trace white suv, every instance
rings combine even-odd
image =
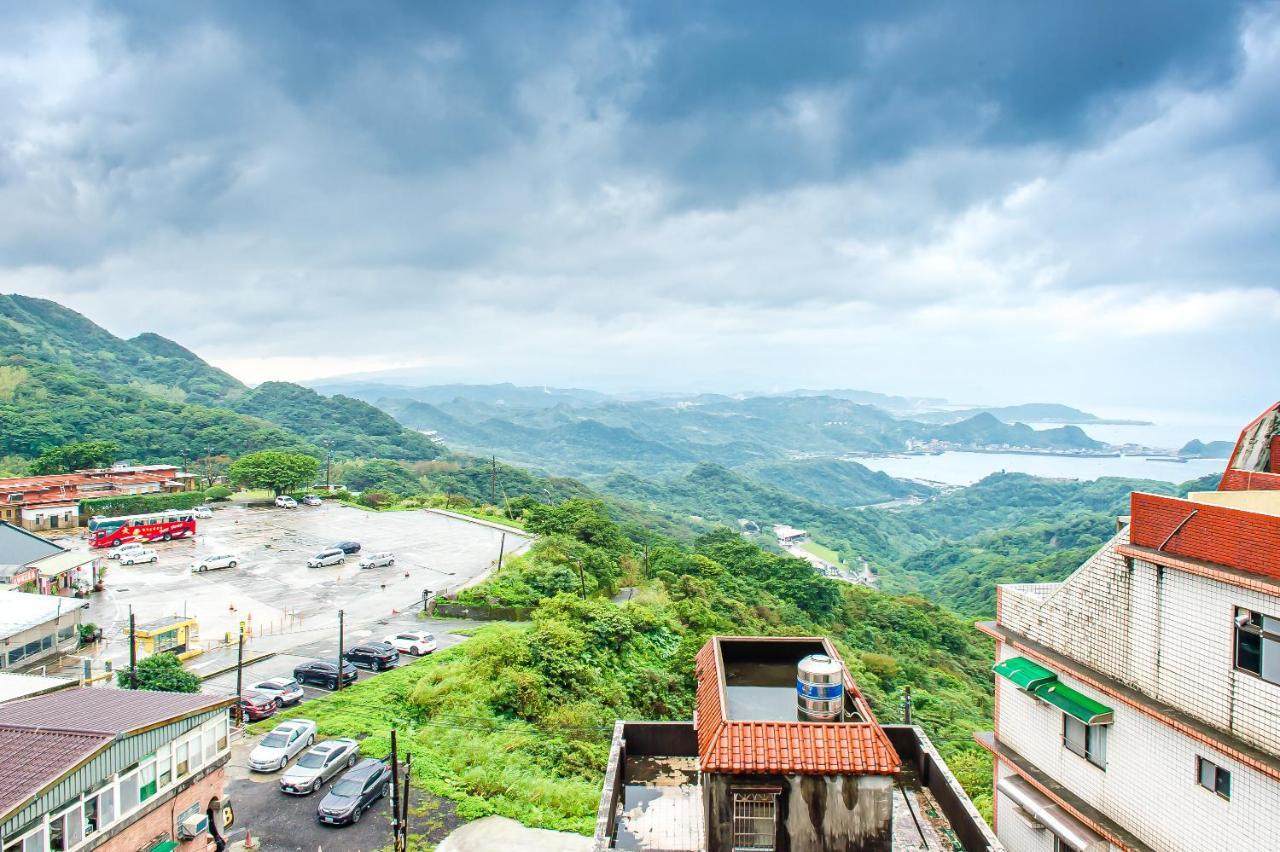
[[[192,572],[201,573],[211,570],[215,570],[229,568],[235,568],[238,563],[235,555],[225,554],[213,555],[204,557],[193,564],[191,568]]]
[[[292,509],[297,508],[298,505],[295,499],[286,495],[280,495],[275,498],[275,506],[281,508],[288,508]]]
[[[133,554],[146,549],[143,544],[135,542],[130,542],[110,549],[107,555],[108,559],[120,559],[127,555]]]
[[[406,631],[384,637],[384,642],[393,646],[400,652],[421,656],[434,652],[437,648],[437,643],[432,633],[420,631]]]
[[[377,552],[367,554],[360,559],[359,566],[363,569],[394,566],[395,562],[395,558],[393,554],[389,552]]]
[[[143,563],[154,563],[158,561],[158,553],[154,550],[144,548],[140,548],[135,550],[130,550],[121,554],[119,558],[122,565],[133,565]]]

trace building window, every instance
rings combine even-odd
[[[1202,757],[1197,757],[1197,771],[1198,783],[1206,789],[1214,792],[1223,798],[1229,800],[1231,793],[1231,772]]]
[[[78,804],[73,807],[50,819],[49,849],[53,852],[66,852],[80,843],[84,838],[84,825],[82,807]]]
[[[217,733],[217,747],[219,751],[226,750],[228,746],[229,719],[225,716],[223,716],[218,719],[216,727]]]
[[[213,761],[216,755],[217,749],[217,732],[213,726],[203,731],[204,762],[208,763]]]
[[[119,785],[119,792],[120,810],[122,814],[126,814],[137,808],[140,803],[139,792],[139,777],[137,771],[121,777]]]
[[[734,792],[733,797],[733,852],[775,852],[777,794],[770,792]]]
[[[139,797],[141,801],[145,801],[157,793],[156,766],[154,759],[144,764],[139,771],[139,779],[140,783],[139,792]]]
[[[1076,754],[1085,758],[1097,766],[1105,769],[1106,757],[1106,725],[1087,725],[1074,717],[1063,713],[1063,743],[1066,748]]]
[[[176,767],[175,778],[181,778],[189,774],[189,748],[187,742],[181,742],[176,747]]]
[[[171,748],[168,744],[160,747],[157,751],[158,785],[160,789],[167,788],[171,782],[173,777],[172,772],[172,761]]]
[[[4,852],[47,852],[45,827],[42,823],[24,837],[9,841],[4,848]]]
[[[98,816],[98,828],[110,826],[116,819],[115,802],[115,792],[113,787],[107,787],[96,796],[96,808]]]
[[[1280,684],[1280,618],[1268,616],[1242,608],[1236,608],[1235,613],[1236,648],[1235,653],[1235,668],[1255,675],[1271,683]]]

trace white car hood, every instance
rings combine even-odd
[[[268,762],[277,760],[285,755],[284,749],[279,748],[267,747],[259,745],[252,750],[249,757],[250,761],[257,762]]]

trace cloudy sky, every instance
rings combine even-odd
[[[1181,405],[1254,413],[1280,394],[1280,4],[1137,2],[935,4],[685,3],[262,4],[8,4],[0,14],[0,290],[56,298],[123,336],[154,329],[250,382],[384,371],[426,382],[508,381],[621,389],[720,390],[847,386],[987,402],[1054,400],[1113,409]]]

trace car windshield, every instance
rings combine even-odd
[[[362,782],[351,779],[343,779],[335,785],[332,791],[334,795],[347,798],[354,798],[359,796],[362,790]]]
[[[325,759],[328,753],[312,751],[306,754],[297,762],[296,766],[303,768],[318,768],[324,765]]]
[[[267,735],[262,742],[262,746],[270,748],[279,748],[285,746],[288,740],[287,734],[274,732]]]

